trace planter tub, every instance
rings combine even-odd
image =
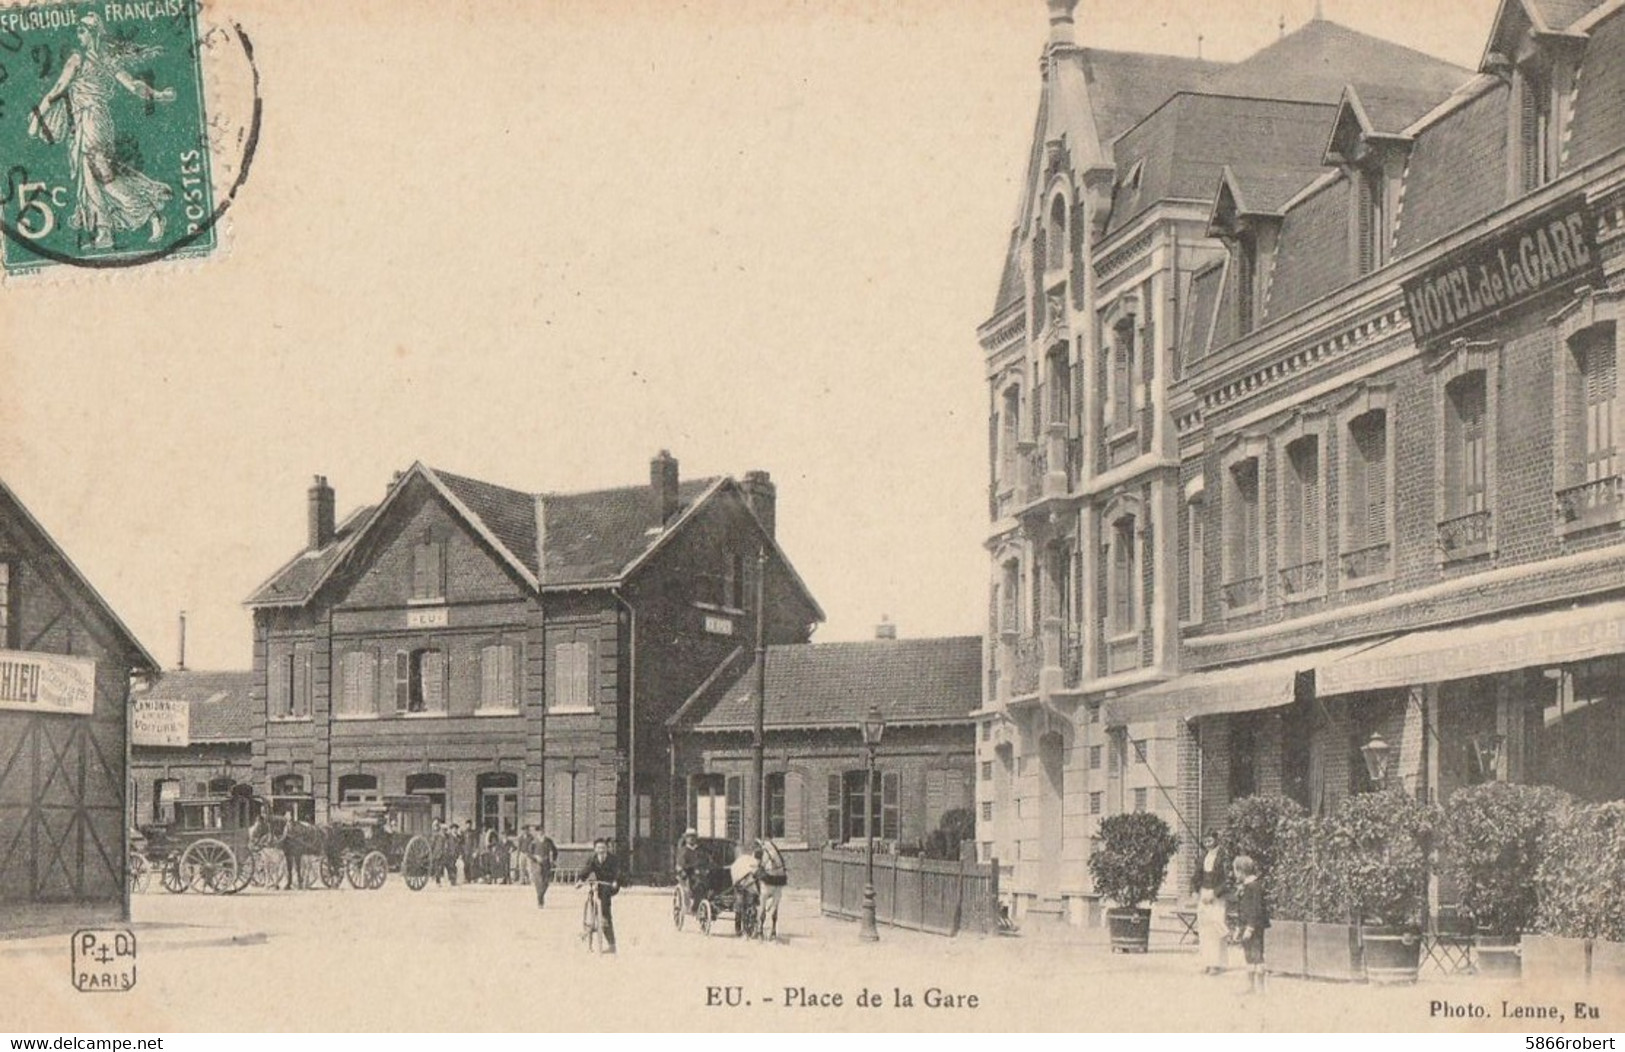
[[[1148,945],[1151,911],[1147,909],[1113,908],[1106,913],[1111,942],[1111,953],[1148,953]]]
[[[1625,943],[1614,942],[1600,939],[1591,940],[1590,974],[1594,978],[1617,983],[1625,978]]]
[[[1526,934],[1522,937],[1520,960],[1522,977],[1528,980],[1557,980],[1568,981],[1584,979],[1590,972],[1590,945],[1586,939]]]
[[[1364,970],[1368,981],[1377,984],[1405,984],[1417,982],[1421,950],[1421,934],[1412,927],[1367,925],[1361,928]]]
[[[1520,978],[1520,937],[1516,935],[1496,935],[1478,931],[1473,937],[1472,960],[1475,973],[1481,978],[1514,980]]]
[[[1272,920],[1265,933],[1265,962],[1267,970],[1273,974],[1297,977],[1305,975],[1306,938],[1305,923],[1301,921]]]
[[[1364,980],[1358,927],[1346,924],[1311,923],[1305,923],[1305,973],[1308,977],[1349,982]]]

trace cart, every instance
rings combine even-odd
[[[129,872],[132,888],[143,891],[155,871],[163,887],[172,894],[193,891],[208,894],[235,894],[252,883],[256,870],[256,855],[249,833],[264,803],[255,798],[250,787],[237,782],[222,792],[174,801],[172,822],[142,826],[133,840]]]

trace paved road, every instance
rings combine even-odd
[[[1111,955],[1099,933],[1033,928],[1017,938],[944,938],[885,929],[878,944],[861,944],[854,925],[820,917],[815,897],[794,893],[786,900],[779,943],[767,945],[673,928],[667,894],[631,888],[616,901],[621,954],[611,959],[589,955],[578,938],[581,892],[555,887],[546,910],[537,910],[528,887],[436,887],[413,894],[395,879],[380,891],[247,892],[230,898],[150,892],[137,897],[133,913],[140,946],[137,989],[125,994],[77,994],[69,988],[66,936],[0,942],[0,1029],[277,1030],[567,1030],[590,1029],[815,1030],[887,1029],[1270,1030],[1459,1030],[1463,1023],[1429,1015],[1433,1000],[1485,1006],[1490,1028],[1528,1033],[1529,1024],[1499,1018],[1501,1001],[1554,1003],[1570,1015],[1575,998],[1605,1004],[1601,1021],[1536,1027],[1534,1032],[1625,1029],[1625,991],[1584,987],[1544,992],[1466,980],[1438,980],[1399,990],[1275,980],[1264,998],[1242,996],[1244,976],[1201,977],[1193,954],[1170,946],[1141,958]],[[740,1007],[707,1007],[708,997],[727,1000],[732,987]],[[881,1008],[857,1004],[865,989],[878,993]],[[950,1004],[927,1007],[933,989]]]

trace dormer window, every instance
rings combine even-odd
[[[1235,293],[1236,300],[1238,333],[1244,335],[1253,331],[1257,324],[1256,311],[1258,272],[1257,246],[1255,241],[1250,235],[1236,238],[1233,249],[1236,268]]]

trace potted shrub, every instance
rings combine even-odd
[[[1380,983],[1415,982],[1421,951],[1420,919],[1427,886],[1428,855],[1439,820],[1435,809],[1398,790],[1353,795],[1344,800],[1331,818],[1327,830],[1328,864],[1341,875],[1349,921],[1360,925],[1360,945],[1366,979]]]
[[[1088,861],[1096,893],[1116,904],[1106,912],[1113,952],[1147,952],[1150,912],[1147,904],[1154,900],[1164,881],[1168,865],[1178,847],[1178,842],[1163,819],[1149,812],[1137,812],[1109,816],[1100,822],[1096,845]]]
[[[1480,976],[1518,978],[1520,937],[1533,926],[1537,905],[1535,877],[1543,855],[1544,833],[1551,827],[1554,815],[1571,802],[1569,796],[1556,788],[1492,782],[1461,790],[1451,797],[1444,818],[1445,866],[1460,891],[1460,903],[1475,923],[1474,950],[1475,967]]]
[[[1325,818],[1298,817],[1285,820],[1274,845],[1276,855],[1273,873],[1266,877],[1266,895],[1272,906],[1271,924],[1265,946],[1266,962],[1290,974],[1337,981],[1361,981],[1364,977],[1358,926],[1349,922],[1345,873],[1332,864],[1331,823]]]
[[[1304,810],[1294,801],[1280,796],[1250,796],[1232,802],[1226,811],[1224,823],[1219,832],[1221,855],[1228,860],[1246,854],[1258,862],[1273,916],[1265,945],[1266,966],[1276,974],[1299,976],[1305,974],[1306,891],[1301,861],[1307,858],[1306,841],[1313,828],[1305,822]],[[1283,871],[1283,854],[1292,854],[1292,861]]]
[[[1568,807],[1556,815],[1546,836],[1544,854],[1535,878],[1537,905],[1535,924],[1541,936],[1525,938],[1525,974],[1557,974],[1567,979],[1588,973],[1615,981],[1625,979],[1625,899],[1616,890],[1625,884],[1625,802]]]

